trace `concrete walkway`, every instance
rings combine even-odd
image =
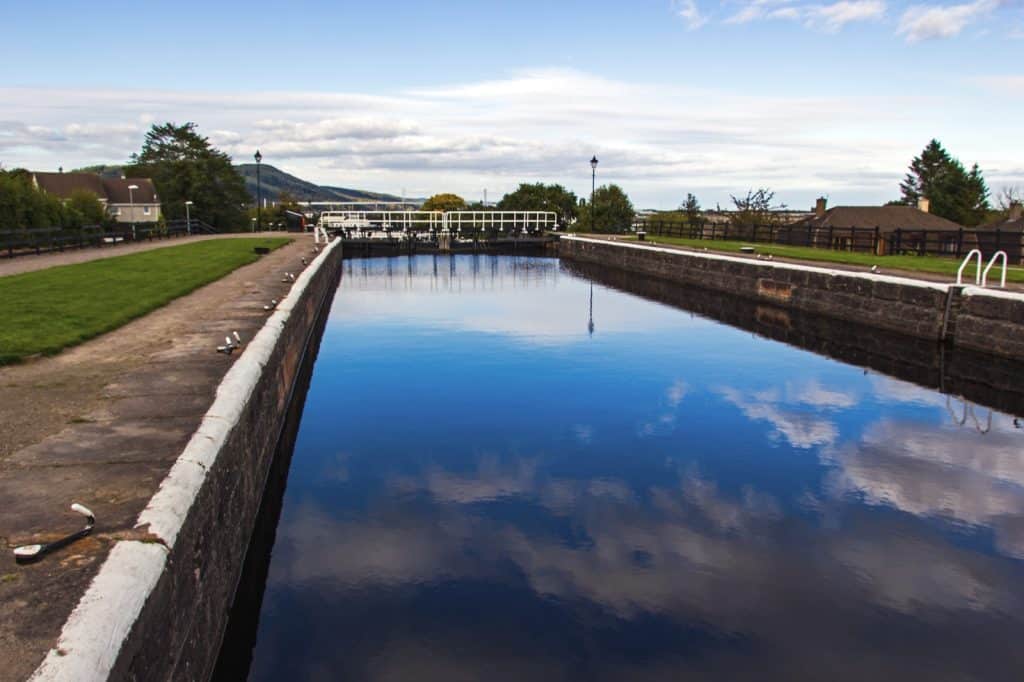
[[[296,234],[298,240],[231,274],[113,332],[52,357],[0,369],[0,434],[0,497],[5,506],[0,518],[0,604],[0,682],[26,679],[55,644],[65,622],[106,557],[115,539],[139,535],[132,526],[207,411],[221,378],[240,353],[228,357],[214,350],[226,335],[237,329],[244,340],[251,339],[269,314],[262,307],[273,298],[281,299],[292,285],[281,282],[283,271],[300,272],[303,258],[311,260],[312,239]],[[82,518],[67,509],[72,502],[83,503],[97,514],[94,534],[31,565],[16,565],[11,549],[20,544],[51,541],[82,526]],[[150,248],[181,244],[182,240],[154,243]],[[93,251],[97,257],[106,257],[110,251]]]
[[[198,235],[160,240],[124,243],[96,248],[77,249],[36,255],[28,254],[12,258],[0,257],[0,277],[45,269],[51,267],[84,262],[184,244],[212,239],[235,238],[246,238],[270,236],[310,237],[311,234],[276,232],[262,232],[258,233],[234,233],[211,235]]]

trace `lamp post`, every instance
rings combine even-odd
[[[262,227],[261,222],[261,190],[260,167],[262,159],[262,155],[258,149],[257,150],[254,156],[257,166],[256,172],[257,176],[257,230],[261,231]]]
[[[134,242],[136,238],[136,231],[134,207],[133,191],[140,188],[136,184],[131,184],[128,186],[130,202],[131,225],[133,237]]]
[[[591,215],[591,229],[592,233],[595,232],[595,208],[594,201],[596,189],[596,169],[599,162],[595,154],[591,159],[590,163],[592,170],[592,191],[590,211]]]
[[[186,212],[186,216],[187,234],[191,236],[190,212],[190,208],[193,204],[193,202],[189,200],[184,202]]]

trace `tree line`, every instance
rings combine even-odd
[[[67,202],[39,190],[33,185],[31,172],[24,169],[15,169],[8,171],[0,169],[0,231],[42,228],[78,229],[87,226],[107,226],[112,222],[103,205],[93,193],[83,190],[73,192]]]
[[[887,205],[904,205],[917,207],[921,198],[929,201],[929,212],[967,227],[976,227],[1005,218],[1012,204],[1021,200],[1021,190],[1009,187],[1001,191],[993,204],[989,189],[980,168],[976,163],[968,170],[960,160],[949,153],[937,139],[932,139],[919,155],[912,159],[907,173],[899,186],[901,196]],[[774,204],[774,192],[767,188],[750,189],[745,196],[730,195],[734,210],[730,218],[733,223],[742,225],[767,224],[773,221],[773,212],[787,209],[786,204]],[[691,223],[699,222],[703,211],[695,194],[689,193],[676,211],[662,217],[683,219]]]
[[[494,206],[485,206],[482,202],[468,203],[461,197],[452,193],[443,193],[432,196],[423,203],[422,210],[457,211],[465,210],[534,211],[547,211],[556,213],[560,225],[579,230],[609,233],[619,233],[627,231],[631,226],[635,212],[633,205],[623,189],[615,184],[604,185],[595,190],[592,205],[560,184],[521,183],[516,190],[505,195]]]

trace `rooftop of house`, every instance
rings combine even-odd
[[[882,230],[906,229],[911,230],[960,230],[962,226],[954,222],[916,207],[903,205],[869,206],[838,206],[826,210],[824,200],[820,200],[814,215],[796,224],[820,227],[851,228],[851,227],[868,228],[878,227]]]
[[[988,230],[992,230],[1015,231],[1024,232],[1024,212],[1020,203],[1014,203],[1009,207],[1008,216],[984,225],[979,229]]]
[[[41,190],[63,199],[69,198],[73,192],[80,190],[88,191],[112,204],[154,204],[159,202],[154,183],[148,178],[105,178],[92,173],[70,172],[36,172],[32,174],[37,185]],[[128,189],[134,185],[136,189]]]

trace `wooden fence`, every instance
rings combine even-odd
[[[699,240],[721,240],[820,248],[886,255],[928,255],[960,258],[973,248],[980,248],[986,258],[1000,249],[1006,252],[1011,263],[1020,263],[1024,257],[1021,232],[996,230],[988,231],[962,228],[958,230],[928,230],[905,228],[884,231],[878,227],[852,227],[846,228],[772,224],[744,225],[648,220],[641,225],[648,234]]]

